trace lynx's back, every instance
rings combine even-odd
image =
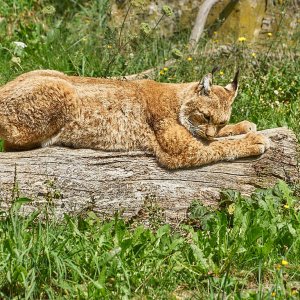
[[[141,88],[145,81],[134,82],[96,78],[84,78],[72,76],[68,76],[56,71],[45,70],[29,72],[20,76],[0,89],[0,118],[3,120],[0,135],[5,140],[9,139],[9,146],[16,149],[23,149],[54,144],[58,144],[78,148],[90,148],[110,150],[126,150],[151,148],[149,141],[153,139],[153,134],[147,121],[147,100]]]

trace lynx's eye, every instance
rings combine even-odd
[[[222,128],[226,126],[227,122],[224,121],[224,122],[219,123],[218,126],[220,128]]]
[[[211,117],[209,115],[203,114],[202,113],[204,120],[208,123],[210,123]]]
[[[193,125],[194,123],[194,125],[203,123],[203,119],[201,115],[199,114],[191,114],[193,115],[189,116],[189,120]]]

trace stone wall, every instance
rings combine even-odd
[[[251,42],[273,37],[279,26],[285,26],[288,32],[292,32],[299,25],[300,13],[300,1],[268,0],[220,0],[213,8],[209,15],[206,26],[206,36],[211,37],[223,42],[231,42],[242,36]],[[140,29],[141,23],[145,22],[154,27],[161,16],[162,6],[167,5],[173,9],[174,15],[170,18],[165,17],[158,27],[162,35],[167,36],[185,31],[190,31],[202,0],[157,0],[153,1],[145,0],[131,0],[131,7],[126,21],[126,25],[130,31],[137,33]],[[112,22],[115,27],[121,26],[127,11],[130,4],[130,0],[111,0],[112,6]]]

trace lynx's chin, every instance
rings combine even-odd
[[[206,140],[211,141],[215,140],[215,136],[210,136],[206,134],[204,130],[194,127],[190,127],[189,131],[191,132],[194,137]]]

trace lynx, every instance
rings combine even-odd
[[[0,137],[4,142],[4,151],[26,150],[54,145],[76,148],[87,148],[112,151],[147,150],[155,155],[160,165],[170,169],[185,168],[199,166],[219,161],[259,155],[265,152],[269,146],[269,140],[261,134],[255,133],[256,125],[248,121],[244,121],[237,124],[227,125],[230,118],[232,105],[238,90],[238,72],[233,81],[224,87],[212,84],[213,72],[206,75],[200,82],[182,83],[178,84],[157,82],[150,80],[119,80],[68,76],[58,71],[46,70],[38,70],[23,74],[0,88]],[[219,140],[215,138],[241,134],[248,133],[245,137],[238,139],[224,139]]]

